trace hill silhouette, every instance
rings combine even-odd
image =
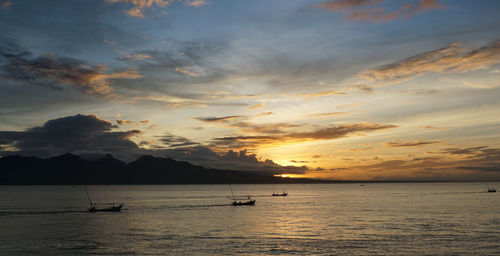
[[[311,183],[320,181],[309,179],[295,179],[276,177],[270,174],[259,174],[241,171],[210,169],[185,162],[171,159],[145,155],[128,164],[121,161],[108,154],[99,160],[87,160],[73,154],[65,154],[45,159],[17,155],[7,156],[0,158],[0,185],[62,185],[85,184],[207,184],[278,183]]]

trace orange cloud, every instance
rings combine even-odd
[[[175,71],[189,76],[192,76],[195,77],[200,75],[196,73],[191,71],[192,69],[192,67],[188,66],[185,66],[181,67],[177,67],[174,69]]]
[[[162,8],[167,6],[172,3],[172,1],[166,0],[107,0],[107,2],[112,3],[117,3],[121,2],[131,4],[135,7],[126,11],[125,13],[130,16],[138,18],[145,18],[145,16],[144,11],[148,9],[153,8],[155,5]]]
[[[246,135],[215,138],[212,145],[217,147],[238,148],[249,148],[259,146],[270,146],[289,143],[295,143],[308,141],[337,139],[361,132],[368,132],[398,127],[394,125],[384,125],[368,123],[349,124],[345,124],[312,129],[308,131],[294,131],[289,128],[295,128],[303,126],[301,125],[279,123],[280,124],[260,125],[253,125],[253,127],[245,126],[241,125],[241,131],[258,133],[262,135]]]
[[[207,1],[203,0],[192,0],[190,1],[186,1],[185,5],[188,6],[196,7],[200,7],[204,5],[207,5],[208,3]]]
[[[319,97],[335,95],[344,95],[348,93],[344,92],[331,90],[327,90],[329,91],[323,91],[314,93],[306,94],[301,94],[295,95],[293,96],[306,97]]]
[[[399,1],[396,3],[384,0],[335,0],[333,1],[325,2],[316,4],[315,6],[326,10],[338,12],[343,12],[345,17],[349,20],[356,20],[376,22],[381,22],[388,21],[400,18],[409,18],[421,12],[444,7],[435,0],[406,1]],[[394,4],[397,7],[394,9]]]
[[[443,48],[427,52],[410,57],[401,61],[381,66],[361,72],[358,76],[361,79],[372,82],[371,87],[384,86],[388,84],[394,84],[409,80],[426,73],[462,73],[487,68],[492,65],[500,62],[500,41],[497,41],[480,48],[468,51],[457,43],[452,44]]]
[[[111,45],[114,45],[112,46],[116,45],[116,42],[114,41],[108,40],[104,40],[104,43]]]
[[[265,105],[262,103],[259,104],[248,107],[250,108],[247,109],[252,110],[257,109],[260,108],[261,108]]]
[[[352,112],[330,112],[326,113],[322,113],[310,115],[313,117],[321,118],[325,117],[329,117],[342,115],[347,114]]]
[[[126,3],[131,5],[134,7],[124,12],[129,16],[139,18],[146,18],[146,11],[154,9],[156,7],[160,8],[164,8],[176,1],[174,0],[107,0],[108,3]],[[204,5],[208,4],[208,2],[204,0],[184,0],[186,6],[196,7],[200,7]],[[166,11],[162,11],[163,16],[169,13]]]

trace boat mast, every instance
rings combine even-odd
[[[229,184],[232,195],[233,201],[235,201],[235,197],[233,192],[231,184]]]
[[[92,203],[92,201],[88,192],[86,185],[84,185],[84,187],[88,200],[91,207],[93,206]]]

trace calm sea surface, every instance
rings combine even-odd
[[[97,202],[125,202],[124,210],[120,213],[87,213],[86,195],[82,186],[0,186],[0,255],[248,255],[278,255],[285,254],[308,255],[500,255],[500,193],[486,193],[488,183],[443,183],[367,184],[276,185],[276,191],[287,190],[289,197],[272,197],[273,185],[232,185],[235,195],[250,195],[257,201],[255,206],[230,207],[230,187],[226,185],[107,186],[88,186],[89,194]]]

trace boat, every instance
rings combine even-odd
[[[231,184],[230,186],[232,197],[232,205],[235,206],[242,206],[247,205],[251,206],[255,205],[256,200],[252,200],[250,196],[244,199],[237,199],[237,197],[235,197],[232,188]]]
[[[288,194],[288,193],[284,191],[281,193],[275,193],[274,190],[274,184],[273,187],[273,191],[272,195],[273,197],[276,196],[287,196]]]
[[[252,206],[255,205],[256,200],[252,200],[249,196],[247,201],[239,201],[233,200],[232,205],[235,206],[252,205]]]
[[[496,192],[496,188],[494,187],[489,187],[488,189],[488,193],[491,193]]]
[[[114,202],[112,205],[112,206],[104,208],[96,208],[96,203],[92,203],[91,201],[91,206],[92,207],[88,208],[89,212],[120,212],[124,204],[122,203],[118,205],[115,206]]]
[[[123,207],[124,203],[121,203],[117,205],[114,204],[116,203],[112,203],[111,206],[102,208],[97,208],[97,203],[96,203],[92,201],[87,189],[86,185],[84,185],[84,187],[90,206],[88,209],[89,212],[120,212],[122,207]]]
[[[284,193],[273,193],[272,196],[286,196],[289,194],[286,192],[282,192]]]

